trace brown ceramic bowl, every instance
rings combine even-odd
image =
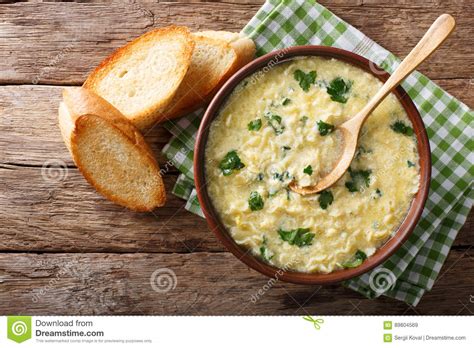
[[[351,52],[335,48],[320,46],[299,46],[272,52],[258,58],[244,67],[229,79],[212,100],[201,123],[196,142],[194,158],[194,173],[199,201],[208,223],[211,229],[230,252],[247,265],[261,273],[270,277],[276,277],[281,280],[295,283],[314,284],[327,284],[343,281],[362,274],[376,267],[392,255],[407,239],[414,229],[422,213],[429,189],[431,172],[430,146],[424,125],[416,107],[408,95],[400,86],[394,92],[404,108],[413,125],[417,140],[418,151],[420,159],[420,187],[412,202],[406,217],[392,237],[371,256],[357,268],[338,270],[328,274],[294,272],[296,271],[285,271],[265,263],[237,244],[226,230],[214,208],[207,191],[205,172],[205,150],[210,125],[218,114],[227,97],[242,80],[255,72],[292,59],[296,57],[315,56],[334,58],[344,61],[365,70],[384,82],[391,76],[368,60]]]

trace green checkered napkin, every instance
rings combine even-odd
[[[417,305],[424,293],[432,288],[456,236],[466,219],[472,205],[471,185],[474,173],[473,160],[473,129],[474,114],[469,108],[444,91],[422,74],[414,72],[401,84],[414,101],[426,125],[432,152],[432,180],[429,196],[419,224],[409,239],[396,253],[377,269],[345,282],[346,286],[372,298],[383,295],[399,299],[413,305]],[[255,41],[258,56],[288,46],[313,44],[338,47],[354,52],[371,60],[390,73],[394,71],[400,60],[357,30],[314,1],[294,0],[268,0],[242,31]],[[202,216],[193,183],[193,148],[196,134],[203,111],[199,111],[165,125],[175,137],[164,147],[163,152],[182,173],[172,192],[187,201],[186,209]]]

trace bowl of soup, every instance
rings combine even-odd
[[[342,281],[369,271],[390,257],[410,235],[420,218],[429,189],[431,170],[429,141],[421,117],[407,93],[400,86],[385,99],[369,117],[363,126],[356,154],[347,173],[331,187],[317,194],[301,195],[291,190],[288,185],[295,180],[302,186],[315,184],[334,167],[344,146],[337,127],[361,110],[390,76],[367,59],[347,51],[321,46],[300,46],[273,52],[254,60],[230,78],[210,103],[200,126],[195,147],[194,172],[199,201],[211,229],[230,252],[250,267],[268,276],[295,283],[325,284]]]

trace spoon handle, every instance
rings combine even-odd
[[[418,43],[400,64],[390,77],[384,84],[380,90],[375,94],[362,110],[358,114],[359,122],[363,123],[368,116],[393,89],[397,86],[417,67],[426,59],[443,43],[453,30],[455,26],[455,21],[453,17],[448,14],[443,14],[436,19],[436,20]]]

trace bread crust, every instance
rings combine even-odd
[[[60,107],[59,114],[59,122],[63,138],[70,151],[74,161],[79,170],[90,184],[100,193],[109,200],[135,211],[150,211],[157,207],[164,206],[166,199],[166,194],[159,167],[151,149],[137,128],[128,120],[113,106],[104,99],[92,92],[84,88],[68,88],[63,91],[63,97],[65,109]],[[155,204],[151,206],[147,206],[137,199],[132,201],[125,200],[113,193],[105,191],[88,172],[82,162],[80,157],[78,156],[77,139],[88,124],[92,117],[100,118],[106,121],[123,135],[122,140],[139,149],[141,159],[156,172],[158,178],[158,186],[156,190]],[[64,122],[71,120],[71,126],[65,126]],[[64,112],[68,112],[67,116]]]
[[[253,59],[255,55],[255,45],[252,40],[240,34],[222,31],[205,31],[201,32],[193,33],[193,36],[196,41],[201,41],[211,45],[220,46],[223,50],[227,50],[233,52],[234,57],[233,61],[226,70],[219,77],[212,80],[202,86],[200,90],[194,91],[180,100],[173,99],[169,106],[162,111],[162,118],[157,121],[173,119],[187,114],[205,105],[220,88],[234,73]],[[186,83],[186,75],[182,83]]]
[[[135,50],[137,46],[147,41],[154,40],[158,40],[160,37],[171,36],[184,40],[184,49],[180,58],[178,56],[178,68],[172,73],[177,82],[162,99],[158,100],[152,105],[134,114],[124,114],[136,127],[142,130],[146,129],[154,125],[157,120],[161,118],[160,110],[167,106],[174,96],[187,72],[190,64],[195,43],[189,30],[186,26],[171,26],[155,29],[144,34],[116,50],[109,56],[102,61],[89,75],[82,86],[91,90],[100,96],[99,86],[100,82],[110,73],[112,69]]]

